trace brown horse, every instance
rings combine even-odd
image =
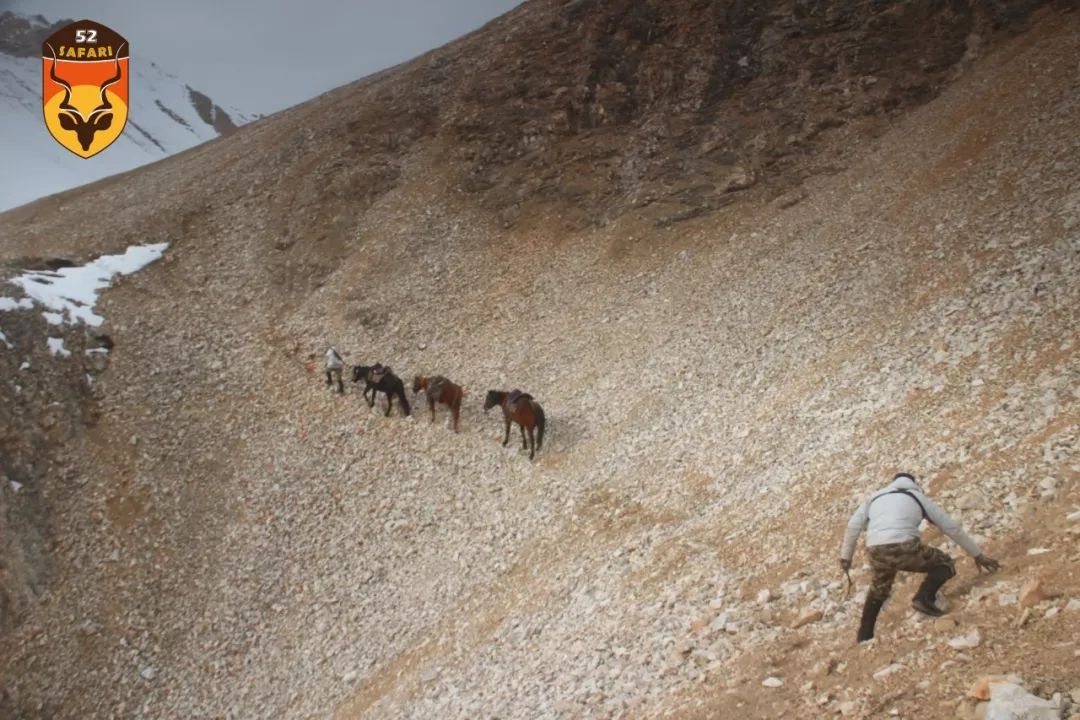
[[[542,449],[545,427],[545,415],[541,406],[528,394],[515,389],[509,393],[490,389],[486,396],[484,407],[485,412],[496,405],[502,408],[505,427],[503,446],[508,445],[511,421],[517,423],[521,430],[523,449],[530,449],[530,461],[534,458],[536,450]],[[526,430],[528,434],[528,444],[526,444]],[[534,428],[536,433],[534,440]]]
[[[414,394],[424,389],[431,414],[431,422],[435,422],[435,406],[436,402],[447,405],[450,409],[452,414],[454,431],[458,432],[461,403],[465,393],[462,387],[441,376],[436,375],[430,377],[418,375],[413,378],[412,389]]]

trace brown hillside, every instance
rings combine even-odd
[[[170,242],[165,259],[117,283],[98,304],[114,346],[105,365],[90,365],[79,351],[99,339],[66,329],[73,358],[50,358],[39,312],[0,312],[12,349],[0,349],[0,470],[23,489],[0,482],[0,717],[585,718],[966,717],[965,691],[982,673],[1018,672],[1032,691],[1080,704],[1077,533],[1078,486],[1080,277],[1080,16],[1066,4],[931,3],[549,2],[534,0],[461,41],[168,160],[0,215],[2,275],[55,258],[82,259],[142,242]],[[995,577],[977,576],[968,560],[947,590],[954,627],[923,621],[907,608],[912,582],[899,582],[871,647],[852,647],[860,603],[845,594],[834,562],[844,520],[861,498],[900,468],[912,470],[1006,568]],[[354,389],[342,399],[323,387],[317,365],[331,342],[353,363],[383,361],[403,375],[442,372],[469,390],[458,436],[416,396],[411,419],[367,409]],[[485,389],[520,386],[546,408],[548,435],[535,463],[501,441],[501,419],[480,410]],[[1051,593],[1022,618],[1012,596],[1037,576]],[[981,643],[959,652],[945,642],[977,627]],[[793,631],[792,620],[809,608],[823,618]]]

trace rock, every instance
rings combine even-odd
[[[990,688],[992,684],[1003,682],[1010,682],[1016,684],[1022,684],[1021,678],[1013,673],[1006,675],[986,675],[982,676],[973,684],[968,693],[968,697],[978,700],[990,700]]]
[[[1075,611],[1080,610],[1080,599],[1073,598],[1068,601],[1065,607],[1065,611]]]
[[[153,680],[156,676],[156,669],[151,666],[145,666],[140,672],[140,676],[144,679],[148,681]]]
[[[905,668],[903,664],[897,663],[893,663],[880,669],[873,674],[873,678],[877,680],[883,679]]]
[[[1080,509],[1067,515],[1066,518],[1069,521],[1074,521],[1072,522],[1080,521]]]
[[[778,688],[784,685],[783,679],[774,676],[770,676],[766,678],[761,682],[762,686],[770,688]]]
[[[730,192],[746,189],[752,187],[757,181],[755,174],[751,171],[742,167],[735,167],[727,178],[723,184],[723,192]]]
[[[759,605],[764,605],[769,603],[773,598],[770,590],[768,588],[760,590],[756,597],[756,600]]]
[[[991,696],[986,715],[986,720],[1060,720],[1061,704],[1040,698],[1028,692],[1018,684],[1009,682],[991,683],[990,690]]]
[[[940,632],[948,632],[955,629],[958,625],[957,621],[951,617],[945,616],[935,619],[933,623],[935,631]]]
[[[1019,599],[1018,593],[1001,593],[998,597],[998,602],[999,606],[1007,606],[1016,605]]]
[[[954,637],[948,641],[948,645],[954,649],[958,650],[969,649],[977,647],[981,644],[982,639],[978,628],[974,628],[972,631],[965,635]]]
[[[956,506],[960,509],[966,511],[971,510],[983,510],[987,508],[987,501],[984,495],[977,490],[973,490],[961,496],[956,502]]]
[[[1044,590],[1041,580],[1038,578],[1034,578],[1027,581],[1021,589],[1019,597],[1019,605],[1023,608],[1029,608],[1043,601],[1047,596]]]
[[[1051,552],[1052,550],[1051,548],[1039,547],[1028,549],[1027,554],[1032,556],[1037,555],[1045,554]]]
[[[823,613],[820,609],[808,608],[801,613],[792,624],[791,627],[795,629],[799,628],[822,619]]]

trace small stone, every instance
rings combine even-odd
[[[759,605],[764,605],[769,603],[773,598],[770,590],[766,588],[761,590],[757,595],[756,600]]]
[[[140,672],[140,676],[144,679],[148,681],[153,680],[156,676],[156,671],[154,667],[150,666],[145,666]]]
[[[1030,548],[1026,553],[1031,556],[1044,554],[1051,552],[1052,550],[1051,548],[1039,547],[1034,548]]]
[[[355,681],[357,677],[358,673],[354,670],[350,670],[343,675],[342,680],[345,683],[351,683]]]
[[[820,609],[808,608],[801,613],[797,619],[793,622],[791,627],[795,629],[799,628],[822,619],[823,613]]]
[[[873,674],[873,678],[877,680],[883,679],[905,668],[901,663],[893,663],[880,669]]]
[[[1065,607],[1065,610],[1070,611],[1076,611],[1080,610],[1080,599],[1073,598],[1068,601]]]
[[[933,624],[936,631],[941,632],[948,632],[955,629],[958,625],[957,621],[952,617],[944,616],[945,617],[940,617],[934,620]]]
[[[949,640],[947,644],[954,649],[958,650],[969,649],[977,647],[981,644],[982,640],[981,635],[977,627],[972,630],[972,631],[965,635],[955,637]]]
[[[762,686],[770,688],[778,688],[784,685],[783,680],[777,677],[769,676],[761,682]]]
[[[1050,607],[1046,612],[1043,617],[1046,619],[1051,619],[1059,613],[1060,609],[1057,607]]]

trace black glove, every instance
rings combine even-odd
[[[992,573],[1000,569],[1000,563],[994,559],[982,554],[974,557],[974,561],[980,571],[984,570],[989,573]]]
[[[849,559],[840,558],[839,563],[842,570],[846,572],[849,571],[852,566],[852,561]]]

